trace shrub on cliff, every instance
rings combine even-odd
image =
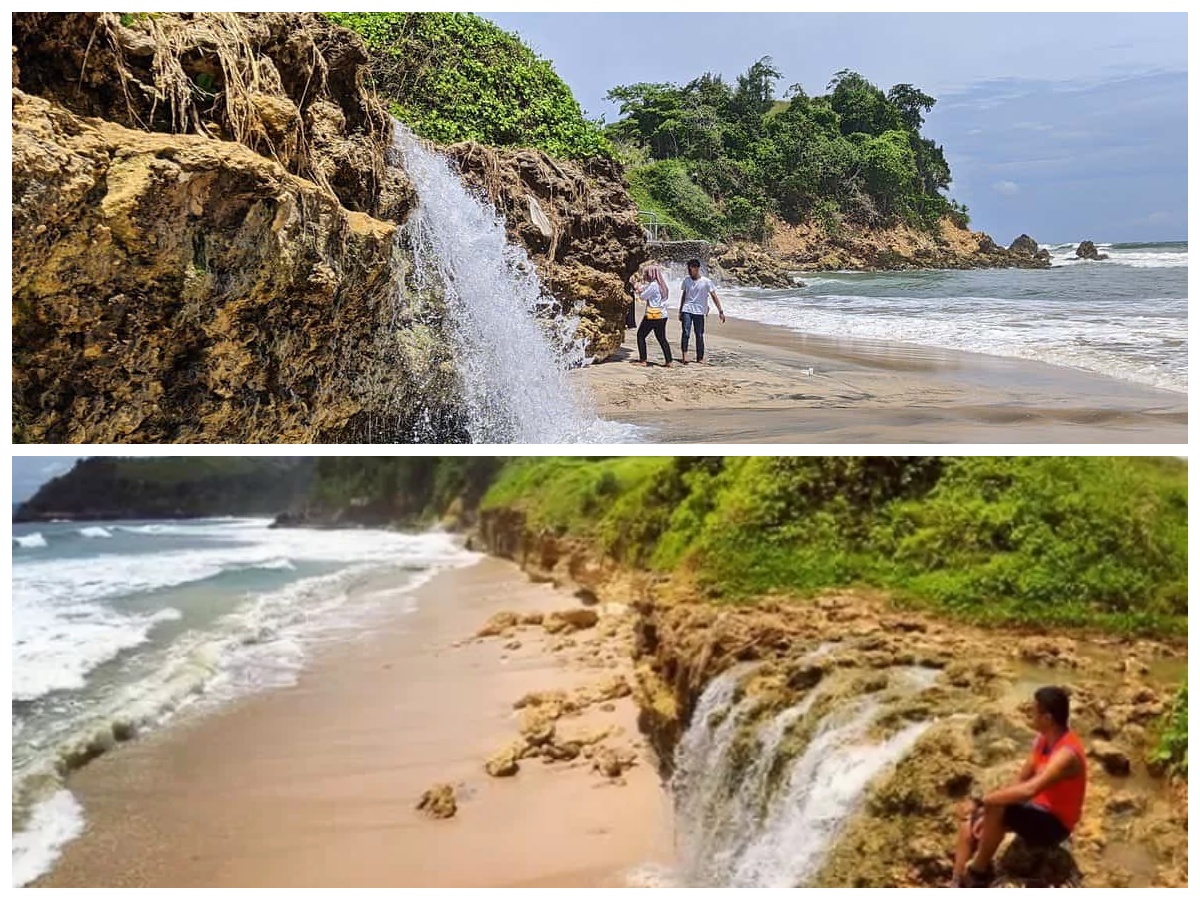
[[[443,143],[471,140],[494,146],[535,147],[561,159],[611,154],[611,145],[595,124],[586,119],[570,90],[547,61],[541,59],[516,36],[473,14],[437,12],[383,12],[379,13],[326,13],[333,22],[360,32],[374,56],[370,67],[377,90],[389,103],[393,114],[424,138]]]
[[[483,506],[524,509],[531,526],[595,540],[610,557],[666,572],[686,567],[715,599],[742,603],[772,592],[807,593],[831,587],[860,584],[890,589],[899,602],[938,608],[974,621],[1093,627],[1122,632],[1187,633],[1187,466],[1175,460],[1098,457],[814,457],[687,458],[525,459],[510,462],[484,499]]]

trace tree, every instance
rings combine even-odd
[[[936,99],[926,94],[910,84],[905,83],[894,85],[886,95],[888,101],[898,112],[905,126],[914,133],[919,132],[924,123],[924,114],[930,111],[936,103]]]
[[[888,131],[904,127],[899,111],[889,102],[887,96],[860,74],[847,70],[842,70],[836,74],[829,84],[830,93],[829,98],[831,107],[841,116],[841,132],[847,135],[857,133],[878,136]]]

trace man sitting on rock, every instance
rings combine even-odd
[[[962,824],[959,830],[952,887],[988,887],[995,877],[992,862],[1006,834],[1013,831],[1031,847],[1054,847],[1068,839],[1080,819],[1086,790],[1087,769],[1085,752],[1078,735],[1069,729],[1069,697],[1060,687],[1043,687],[1034,693],[1032,724],[1038,735],[1015,783],[967,802],[962,810]]]

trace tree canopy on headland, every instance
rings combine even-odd
[[[630,163],[629,180],[639,203],[654,210],[682,236],[762,238],[769,213],[793,224],[814,218],[834,234],[845,221],[869,227],[901,222],[930,229],[949,214],[965,225],[965,210],[944,196],[952,177],[941,146],[920,133],[926,116],[937,100],[910,84],[897,84],[885,92],[858,73],[846,70],[836,73],[822,96],[809,96],[799,84],[789,87],[783,100],[776,97],[776,84],[782,73],[764,56],[731,84],[717,74],[705,73],[684,85],[639,83],[613,88],[608,98],[620,103],[621,118],[606,130]]]

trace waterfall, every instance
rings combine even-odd
[[[422,143],[402,124],[393,120],[393,139],[388,162],[401,165],[416,188],[418,203],[398,239],[406,242],[413,255],[415,286],[418,292],[428,291],[445,296],[444,329],[454,348],[469,436],[472,442],[560,443],[628,439],[628,428],[599,419],[567,379],[566,371],[586,363],[583,341],[577,337],[578,317],[564,313],[554,299],[543,292],[534,266],[523,249],[508,242],[503,218],[489,204],[470,194],[447,159]]]
[[[676,752],[676,774],[672,784],[676,802],[681,878],[687,885],[731,887],[791,887],[804,884],[816,874],[826,854],[878,775],[903,758],[931,723],[911,724],[882,741],[870,739],[870,729],[891,693],[842,702],[813,720],[815,705],[824,692],[824,684],[813,689],[796,704],[755,725],[752,747],[737,750],[735,737],[756,705],[751,698],[732,703],[745,668],[724,674],[709,685]],[[930,685],[929,673],[897,669],[893,690],[907,696]],[[802,751],[790,760],[782,754],[787,736],[802,728],[812,733]]]

